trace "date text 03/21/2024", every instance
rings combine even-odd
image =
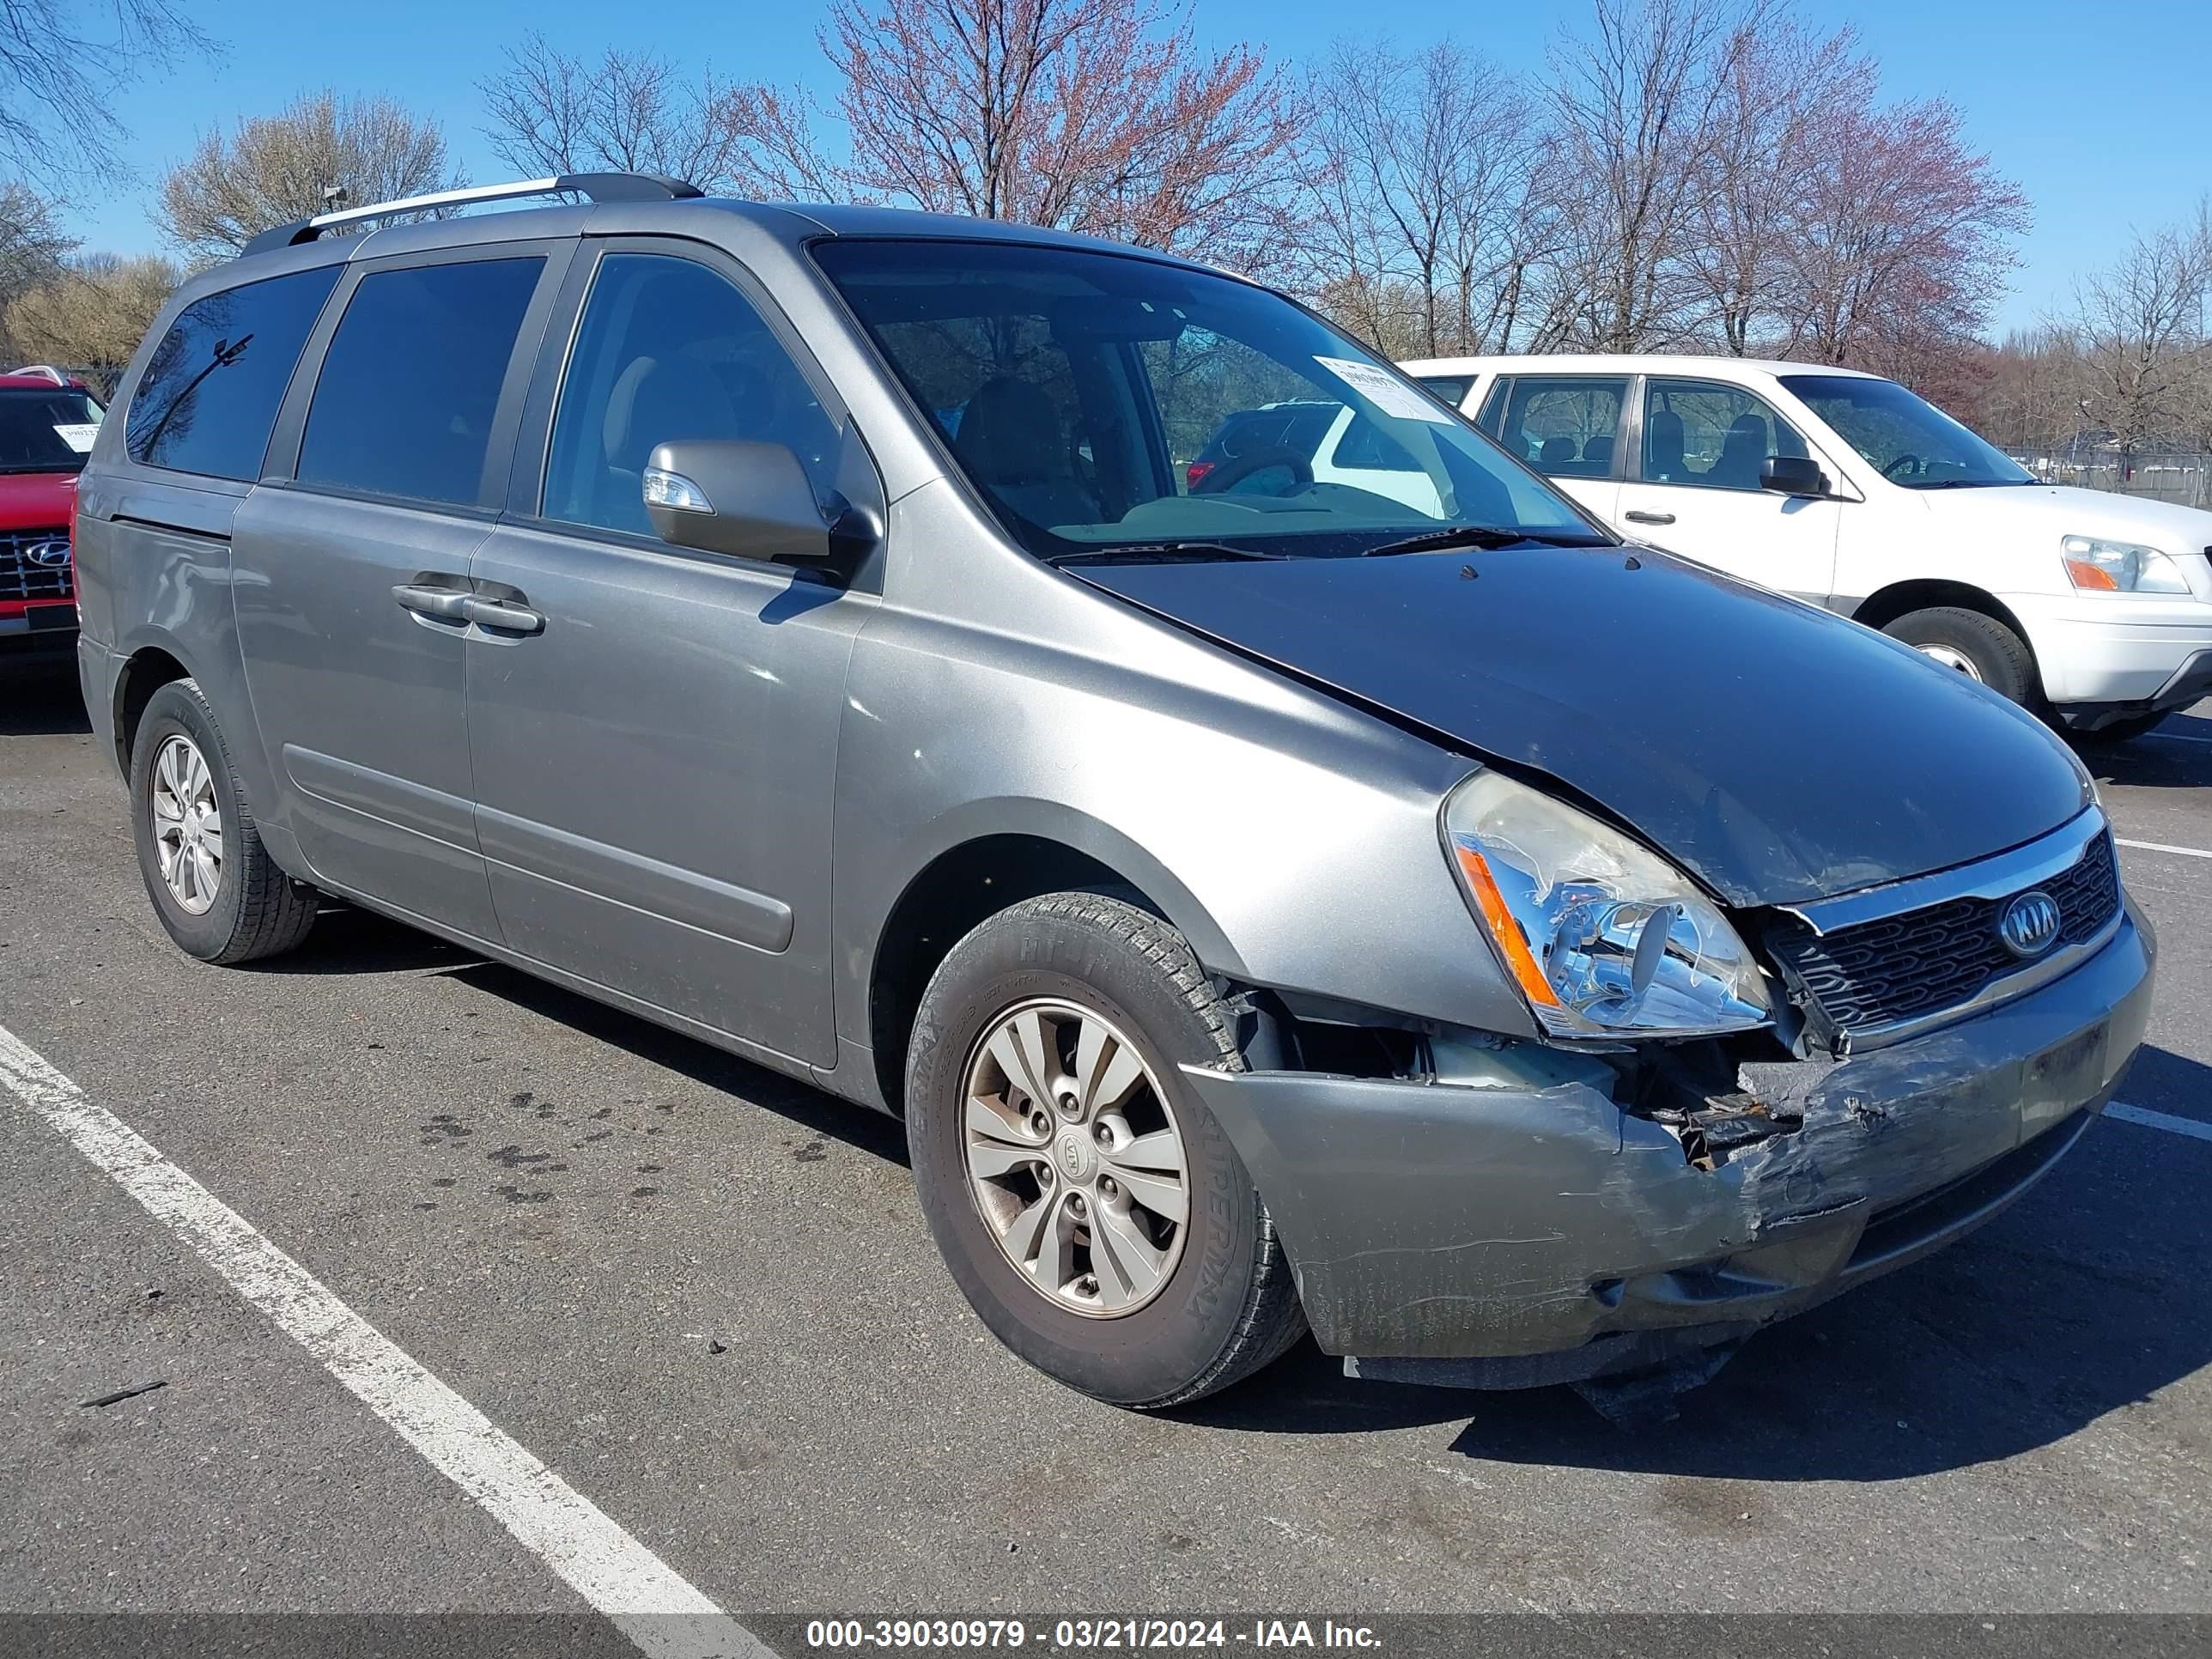
[[[810,1649],[1017,1649],[1030,1645],[1073,1650],[1169,1650],[1209,1648],[1376,1650],[1382,1644],[1370,1626],[1323,1619],[1185,1620],[1180,1619],[1059,1619],[1048,1626],[1013,1619],[818,1620],[808,1621],[805,1637]]]

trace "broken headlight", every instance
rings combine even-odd
[[[1758,963],[1717,908],[1666,860],[1598,820],[1492,771],[1467,779],[1447,800],[1443,819],[1446,843],[1472,909],[1546,1030],[1559,1036],[1709,1035],[1758,1027],[1770,1019],[1770,1001]]]

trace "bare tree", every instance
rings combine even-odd
[[[58,204],[42,197],[21,182],[0,183],[0,312],[19,294],[59,274],[68,256],[77,247],[77,240],[63,231],[58,220]]]
[[[748,88],[738,98],[757,179],[771,187],[796,182],[937,210],[1069,228],[1249,267],[1282,251],[1296,116],[1285,78],[1248,46],[1211,54],[1197,47],[1186,11],[1164,9],[1152,0],[835,0],[821,44],[842,84],[833,106],[848,140],[845,156],[831,160],[817,131],[823,113],[796,95]]]
[[[2049,454],[2069,442],[2085,425],[2081,407],[2089,392],[2084,364],[2069,329],[2048,325],[2010,332],[1996,347],[1984,353],[1970,396],[1943,406],[2000,447],[2016,453]]]
[[[1577,343],[1600,350],[1645,351],[1679,344],[1696,336],[1707,307],[1692,262],[1701,244],[1702,189],[1723,137],[1721,116],[1742,44],[1756,38],[1772,14],[1770,0],[1595,0],[1594,33],[1562,37],[1553,49],[1551,95],[1561,150],[1562,209],[1575,264],[1566,278],[1578,296]]]
[[[1698,216],[1686,257],[1725,349],[1744,356],[1763,343],[1784,300],[1794,241],[1803,231],[1806,209],[1815,195],[1820,133],[1833,129],[1834,112],[1854,96],[1863,96],[1873,73],[1848,28],[1823,40],[1784,15],[1769,15],[1718,46],[1714,72],[1718,89],[1704,174],[1694,182]]]
[[[212,44],[178,0],[0,0],[0,170],[50,188],[75,175],[111,179],[118,171],[115,145],[122,133],[118,93],[138,77],[167,69],[186,57],[213,51]]]
[[[504,70],[479,83],[487,116],[484,135],[501,160],[519,172],[564,173],[606,169],[654,173],[688,180],[710,191],[731,191],[746,174],[748,140],[732,107],[735,91],[707,68],[690,79],[667,58],[652,53],[610,48],[596,62],[556,52],[535,33],[507,52]]]
[[[1979,338],[2014,258],[2010,240],[2030,223],[2026,198],[1967,143],[1957,109],[1937,100],[1883,106],[1865,99],[1836,101],[1826,107],[1814,136],[1811,190],[1787,249],[1787,291],[1778,305],[1790,355],[1912,376],[1923,386],[1932,361]]]
[[[173,262],[156,255],[125,259],[111,254],[95,254],[72,261],[56,275],[17,296],[5,307],[4,331],[15,349],[27,357],[91,372],[104,391],[111,389],[159,311],[180,282],[182,273]]]
[[[212,133],[202,136],[191,157],[172,169],[163,179],[156,220],[173,241],[195,260],[204,261],[234,253],[263,229],[321,212],[329,205],[325,192],[342,188],[353,204],[362,204],[458,187],[463,177],[448,161],[447,142],[436,122],[415,116],[387,98],[343,99],[325,90],[302,97],[275,116],[244,120],[233,134]]]
[[[1306,279],[1347,326],[1394,356],[1433,356],[1502,349],[1510,344],[1534,262],[1549,251],[1540,230],[1550,222],[1536,189],[1548,143],[1531,100],[1511,78],[1483,57],[1448,40],[1403,55],[1387,42],[1339,41],[1306,90],[1311,137],[1304,179],[1310,227],[1301,242],[1313,268]]]
[[[2197,225],[2133,237],[2126,252],[2111,269],[2086,279],[2078,287],[2069,325],[2084,365],[2097,422],[2110,429],[2125,462],[2147,440],[2175,436],[2194,416],[2212,379],[2212,344],[2208,343],[2206,307],[2212,293],[2212,234],[2202,210]]]

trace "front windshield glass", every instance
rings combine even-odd
[[[0,387],[0,473],[77,472],[82,470],[103,413],[100,405],[80,388],[54,387]]]
[[[2037,482],[2030,473],[1959,422],[1897,383],[1885,380],[1840,375],[1790,375],[1780,381],[1889,481],[1912,489],[1964,488],[2025,484]]]
[[[1134,257],[1007,243],[839,239],[816,245],[815,256],[975,487],[1030,550],[1048,558],[1183,546],[1297,556],[1349,556],[1397,541],[1475,526],[1595,545],[1611,540],[1549,487],[1395,370],[1277,295],[1231,278]]]

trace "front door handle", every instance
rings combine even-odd
[[[516,601],[489,599],[475,594],[464,595],[457,614],[480,627],[520,634],[534,634],[543,630],[545,624],[544,617]]]
[[[1630,509],[1624,514],[1624,517],[1631,521],[1641,524],[1657,526],[1669,525],[1675,522],[1675,516],[1673,513],[1654,512],[1640,509]]]
[[[392,595],[402,607],[419,615],[448,620],[463,620],[466,615],[465,607],[473,597],[466,590],[400,583],[391,589]]]

